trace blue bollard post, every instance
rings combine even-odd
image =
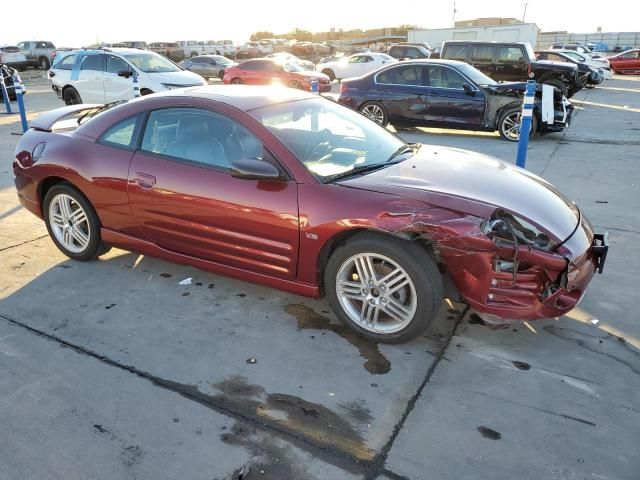
[[[14,84],[17,100],[18,106],[23,132],[25,134],[28,130],[28,124],[26,116],[26,112],[23,97],[23,87],[18,76],[14,74],[13,78]]]
[[[319,94],[319,82],[317,79],[313,79],[311,82],[311,93]]]
[[[140,90],[138,80],[138,75],[135,71],[132,75],[133,80],[133,84],[134,98],[137,98],[141,96],[140,94]]]
[[[536,82],[533,80],[527,80],[526,89],[523,102],[521,117],[520,130],[517,154],[516,163],[517,167],[525,168],[527,150],[532,123],[533,108],[534,104],[536,87]]]
[[[12,112],[9,98],[8,93],[4,79],[4,74],[0,68],[0,87],[2,90],[2,94],[6,110],[6,113],[11,114]]]

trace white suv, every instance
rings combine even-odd
[[[78,50],[64,53],[57,58],[48,75],[52,82],[52,88],[67,105],[82,103],[107,103],[120,100],[126,100],[134,97],[134,85],[132,75],[137,74],[139,88],[142,95],[177,88],[206,85],[206,81],[201,76],[183,69],[164,57],[154,52],[139,49],[117,48],[103,48],[98,50]]]

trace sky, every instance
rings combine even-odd
[[[3,23],[0,33],[0,44],[14,44],[24,40],[48,40],[60,47],[78,47],[101,41],[107,42],[141,40],[145,41],[206,40],[230,39],[239,44],[244,43],[252,32],[264,30],[283,34],[295,28],[322,32],[330,29],[377,28],[407,24],[428,28],[447,28],[453,25],[453,1],[406,0],[390,3],[379,0],[241,0],[190,0],[180,3],[145,0],[112,0],[101,2],[93,0],[65,0],[64,5],[48,0],[31,0],[24,16]],[[640,2],[636,0],[610,0],[606,2],[554,0],[456,0],[456,21],[481,17],[514,17],[522,19],[526,4],[526,21],[536,23],[544,31],[566,30],[573,33],[595,32],[601,26],[603,32],[640,31]]]

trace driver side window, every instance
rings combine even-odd
[[[120,58],[111,55],[107,57],[106,72],[109,73],[116,74],[121,71],[130,71],[131,69],[129,65],[125,61]]]
[[[212,111],[192,108],[168,108],[150,112],[140,150],[169,157],[187,163],[218,170],[229,170],[234,161],[244,159],[263,159],[264,151],[262,142],[245,128],[231,119]]]

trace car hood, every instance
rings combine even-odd
[[[478,202],[488,207],[485,211],[501,208],[537,225],[560,241],[564,241],[571,236],[579,222],[580,214],[577,206],[545,180],[525,170],[492,157],[460,149],[422,145],[415,157],[365,175],[340,182],[344,186],[398,195],[472,215],[478,215]]]
[[[149,75],[149,78],[156,82],[177,85],[191,86],[200,85],[206,85],[206,83],[202,77],[190,71],[177,71],[179,72],[145,73],[145,75]]]
[[[551,67],[557,70],[573,70],[573,71],[577,70],[577,66],[574,64],[566,62],[562,62],[546,60],[536,60],[531,64],[535,64],[544,67]]]

